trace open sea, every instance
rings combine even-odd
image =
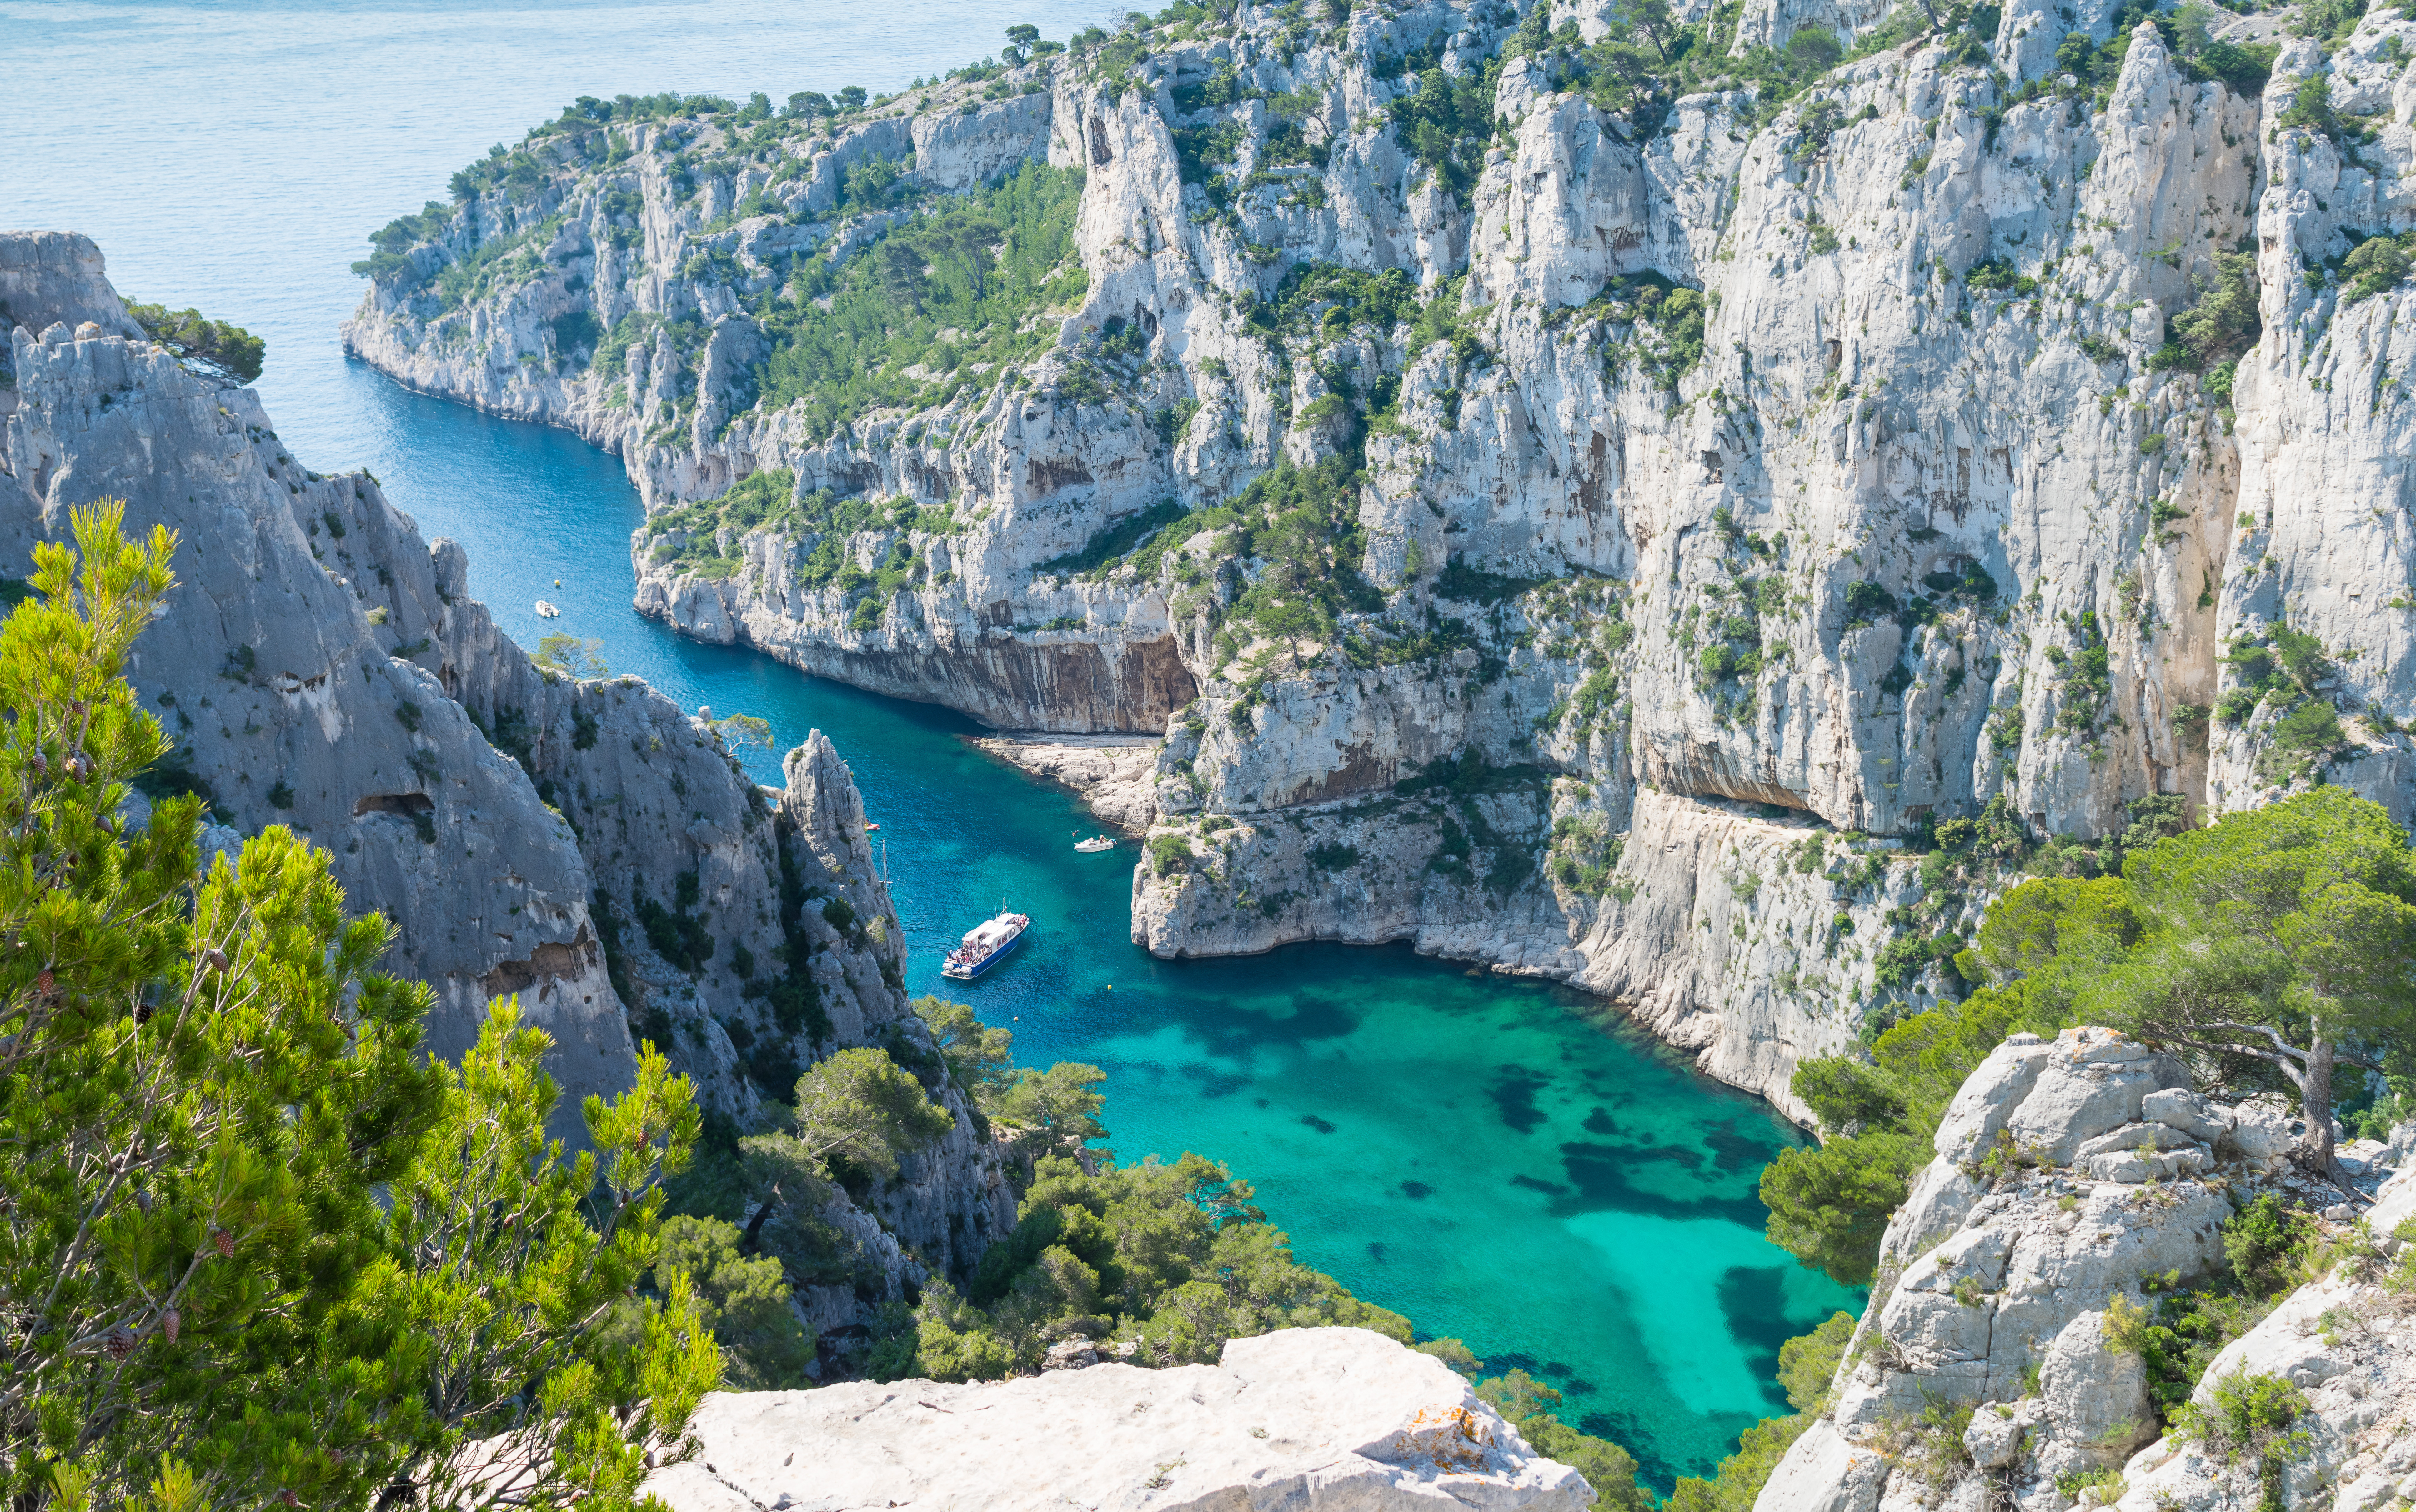
[[[534,646],[539,596],[563,607],[555,627],[602,639],[612,670],[638,673],[685,705],[766,718],[783,749],[820,727],[851,763],[887,849],[916,993],[938,990],[942,947],[1004,900],[1034,917],[1034,934],[995,975],[948,991],[1015,1032],[1019,1061],[1087,1060],[1107,1068],[1111,1144],[1123,1157],[1200,1151],[1248,1179],[1303,1259],[1434,1336],[1459,1336],[1496,1370],[1520,1365],[1566,1393],[1563,1417],[1623,1444],[1654,1484],[1710,1470],[1745,1425],[1787,1408],[1774,1382],[1778,1344],[1860,1299],[1766,1243],[1756,1186],[1762,1165],[1802,1136],[1759,1101],[1718,1085],[1590,999],[1385,948],[1308,945],[1228,961],[1159,963],[1127,941],[1132,847],[1079,856],[1069,839],[1097,828],[1073,798],[970,748],[967,718],[810,678],[747,652],[694,645],[632,612],[627,539],[642,512],[618,461],[565,433],[491,418],[403,390],[340,354],[335,330],[361,293],[349,270],[372,229],[443,194],[450,173],[584,94],[891,89],[993,52],[1015,21],[1060,38],[1121,7],[1034,0],[1005,9],[963,0],[514,4],[243,1],[224,4],[0,2],[0,57],[16,99],[0,182],[0,229],[76,229],[99,242],[121,294],[234,321],[268,340],[263,397],[295,456],[324,473],[367,465],[427,534],[468,546],[472,585],[509,633]],[[756,754],[758,775],[778,781],[777,756]]]

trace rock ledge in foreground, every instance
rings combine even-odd
[[[811,1391],[714,1395],[694,1420],[700,1453],[654,1475],[647,1488],[679,1512],[823,1512],[909,1505],[922,1512],[997,1512],[1061,1508],[1241,1511],[1313,1505],[1325,1512],[1482,1508],[1488,1512],[1578,1512],[1595,1497],[1577,1471],[1532,1453],[1519,1435],[1442,1363],[1364,1329],[1294,1329],[1228,1343],[1220,1364],[1155,1370],[1115,1364],[992,1383],[857,1383]]]

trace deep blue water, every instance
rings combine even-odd
[[[1070,797],[973,749],[963,718],[808,678],[752,654],[687,643],[631,612],[627,540],[640,510],[618,462],[564,433],[489,418],[404,391],[340,355],[333,331],[359,293],[346,270],[368,231],[441,189],[451,170],[582,93],[888,88],[989,50],[1007,21],[1031,20],[1057,38],[1110,8],[1092,4],[904,5],[29,4],[0,0],[0,30],[13,78],[40,82],[43,106],[21,95],[0,223],[83,230],[100,241],[121,291],[234,319],[270,340],[262,393],[295,455],[322,472],[368,465],[425,532],[467,544],[473,588],[523,644],[554,627],[600,638],[612,671],[638,673],[685,704],[765,717],[782,749],[821,727],[851,763],[888,849],[916,992],[937,990],[939,946],[1007,899],[1036,920],[1027,947],[961,996],[1016,1033],[1022,1061],[1088,1060],[1108,1069],[1112,1144],[1125,1156],[1196,1150],[1231,1163],[1310,1263],[1436,1335],[1459,1335],[1497,1368],[1520,1364],[1569,1392],[1563,1415],[1624,1443],[1655,1478],[1707,1469],[1745,1424],[1785,1407],[1774,1383],[1777,1343],[1854,1299],[1764,1242],[1755,1184],[1760,1166],[1797,1135],[1761,1103],[1717,1085],[1586,999],[1385,949],[1303,946],[1239,961],[1158,963],[1126,939],[1131,850],[1077,856],[1069,838],[1096,827]],[[563,606],[558,623],[533,617],[539,596]],[[777,757],[760,753],[753,768],[777,782]]]

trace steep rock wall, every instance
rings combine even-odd
[[[749,1129],[816,1057],[853,1045],[931,1049],[902,988],[902,932],[863,845],[861,803],[844,764],[818,732],[787,759],[787,787],[770,794],[751,781],[713,733],[635,678],[578,681],[535,665],[467,593],[467,557],[455,541],[427,542],[366,474],[322,476],[289,455],[251,391],[196,377],[128,321],[90,240],[48,233],[0,236],[0,295],[11,321],[11,386],[0,388],[0,573],[22,573],[36,541],[63,538],[76,506],[122,498],[129,534],[161,523],[177,533],[176,588],[131,658],[128,675],[176,745],[165,771],[206,794],[217,834],[230,839],[285,823],[325,850],[354,908],[385,915],[399,937],[385,968],[435,988],[428,1041],[441,1054],[466,1050],[491,998],[512,993],[555,1042],[547,1066],[563,1091],[554,1131],[580,1142],[580,1099],[626,1088],[634,1071],[633,1036],[657,1042],[696,1082],[704,1107]],[[845,1327],[932,1272],[963,1276],[1015,1216],[995,1152],[953,1083],[934,1076],[929,1090],[956,1115],[951,1132],[855,1207],[842,1197],[828,1216],[867,1261],[868,1286],[813,1289],[804,1300],[824,1330]],[[680,960],[665,959],[643,922],[646,903],[670,915]],[[842,930],[825,913],[839,899],[855,922]]]
[[[2290,42],[2261,95],[2212,78],[2152,22],[2116,37],[2117,8],[2022,0],[1988,37],[1920,38],[1845,62],[1783,102],[1749,70],[1651,108],[1617,108],[1592,59],[1527,23],[1601,38],[1621,24],[1608,6],[1366,5],[1321,27],[1265,7],[932,89],[824,126],[697,116],[602,129],[619,159],[541,138],[536,189],[456,204],[346,327],[354,350],[432,392],[559,420],[620,449],[654,513],[636,539],[642,606],[691,632],[1019,730],[1163,732],[1154,857],[1135,873],[1134,936],[1166,954],[1261,949],[1293,939],[1399,939],[1609,990],[1743,1083],[1769,1093],[1876,999],[1895,1009],[1951,985],[1946,967],[1829,978],[1827,1006],[1810,1007],[1801,919],[1759,945],[1663,909],[1705,823],[1821,824],[1835,852],[1990,810],[2032,839],[2120,833],[2142,799],[2237,809],[2328,775],[2410,813],[2405,473],[2398,284],[2369,293],[2332,271],[2358,238],[2410,225],[2408,23],[2376,12],[2333,50]],[[754,378],[798,252],[841,269],[920,212],[828,193],[838,174],[914,143],[910,181],[952,192],[1020,162],[1083,171],[1069,254],[1083,277],[1021,316],[1036,349],[836,425],[759,401]],[[1882,860],[1833,908],[1821,962],[1967,921],[1985,879],[1933,897],[1916,867]],[[1789,3],[1679,15],[1739,60],[1807,26],[1867,32],[1885,8]],[[2243,279],[2262,330],[2227,367],[2167,360],[2170,321]],[[560,347],[559,316],[690,320],[627,350],[619,380]],[[425,275],[550,227],[536,271],[454,304]],[[1493,135],[1435,144],[1415,124],[1437,88],[1488,89]],[[738,517],[717,505],[738,481],[784,469],[794,517]],[[2289,632],[2320,643],[2287,688],[2230,651]],[[1778,858],[1739,829],[1723,867],[1778,885]],[[2118,64],[2083,80],[2057,60],[2072,33]],[[2331,126],[2297,106],[2308,78],[2330,101]]]

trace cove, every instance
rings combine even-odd
[[[1108,8],[1051,0],[1006,17],[966,0],[888,8],[744,1],[508,5],[33,3],[0,0],[14,62],[73,109],[26,112],[14,140],[8,220],[93,234],[129,296],[200,307],[268,337],[263,397],[296,456],[321,471],[368,465],[425,532],[465,542],[475,591],[524,645],[552,628],[600,638],[612,670],[641,675],[684,704],[766,718],[782,749],[821,727],[851,763],[883,836],[910,947],[910,989],[938,991],[940,946],[1005,900],[1036,919],[1027,947],[982,982],[947,991],[1016,1031],[1022,1061],[1088,1060],[1108,1069],[1111,1142],[1124,1157],[1198,1150],[1249,1179],[1303,1259],[1437,1336],[1461,1336],[1494,1371],[1522,1366],[1567,1393],[1563,1415],[1629,1448],[1653,1484],[1709,1470],[1744,1425],[1785,1407],[1774,1383],[1777,1344],[1858,1300],[1762,1240],[1758,1172],[1799,1134],[1759,1101],[1714,1083],[1596,1003],[1540,985],[1474,976],[1400,949],[1301,946],[1238,961],[1157,962],[1127,942],[1130,847],[1077,856],[1071,832],[1096,828],[1073,799],[970,748],[968,720],[808,678],[752,654],[687,643],[633,613],[627,542],[640,509],[618,462],[565,433],[494,419],[409,393],[340,357],[333,333],[360,293],[346,268],[370,230],[435,193],[461,164],[585,93],[890,88],[989,50],[1006,20],[1029,20],[1060,38]],[[777,781],[777,755],[754,752],[755,773]],[[563,606],[560,621],[535,618],[538,597]]]
[[[469,549],[472,590],[523,645],[554,629],[598,639],[614,673],[635,673],[687,707],[752,714],[772,723],[776,747],[745,753],[759,779],[778,782],[778,755],[819,727],[850,762],[880,835],[909,948],[908,989],[973,1003],[986,1021],[1014,1029],[1019,1061],[1083,1060],[1107,1069],[1110,1142],[1125,1157],[1199,1151],[1249,1180],[1303,1260],[1436,1336],[1462,1337],[1494,1372],[1519,1366],[1564,1391],[1563,1417],[1630,1449],[1650,1483],[1709,1471],[1745,1425],[1787,1409],[1774,1383],[1778,1344],[1859,1299],[1767,1243],[1756,1187],[1762,1166],[1801,1135],[1760,1100],[1714,1082],[1604,1005],[1569,990],[1481,975],[1395,947],[1294,945],[1259,958],[1169,963],[1128,942],[1131,842],[1093,856],[1072,852],[1072,836],[1099,829],[1072,794],[1035,780],[969,744],[980,728],[959,715],[811,678],[750,651],[699,644],[634,612],[627,542],[642,511],[616,460],[561,431],[497,419],[400,389],[361,364],[348,364],[347,382],[383,442],[379,476],[430,535],[452,535]],[[938,973],[944,946],[1004,901],[1035,920],[1025,946],[974,984],[945,983]],[[535,616],[539,596],[562,609],[559,620]]]

